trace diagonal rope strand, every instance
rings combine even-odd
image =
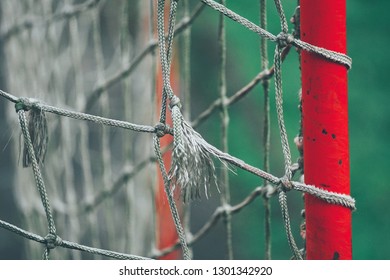
[[[305,50],[311,52],[313,52],[321,56],[334,62],[339,63],[345,66],[350,70],[352,63],[352,59],[346,55],[338,52],[326,49],[316,46],[310,44],[302,41],[293,37],[293,35],[287,33],[286,26],[288,25],[282,23],[282,32],[283,36],[276,36],[236,13],[222,5],[212,0],[200,0],[204,3],[217,11],[218,11],[250,30],[271,41],[276,42],[282,40],[287,44],[292,44],[297,47]],[[281,5],[279,12],[282,12]]]

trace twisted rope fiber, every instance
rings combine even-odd
[[[174,34],[174,30],[176,18],[177,2],[177,0],[173,0],[175,1],[171,1],[171,5],[170,9],[169,18],[168,28],[167,45],[168,45],[166,53],[166,62],[168,64],[162,67],[167,67],[168,71],[168,75],[169,74],[169,70],[171,66],[172,54],[172,49]],[[164,85],[163,90],[160,117],[160,122],[165,124],[166,120],[166,116],[167,102],[168,93],[166,88]],[[164,19],[164,13],[162,13],[162,17],[162,19],[159,17],[161,13],[158,13],[159,20],[165,20]],[[159,35],[164,35],[165,38],[165,31],[163,27],[163,33],[160,34],[159,30],[158,28]],[[172,95],[168,98],[172,99]],[[159,40],[163,39],[159,37]],[[172,93],[173,95],[173,90]]]
[[[355,199],[348,195],[332,192],[327,191],[323,189],[318,188],[314,186],[305,184],[303,183],[293,181],[292,184],[293,189],[316,196],[318,198],[329,203],[346,207],[352,210],[356,210],[355,203]]]
[[[281,1],[277,0],[274,1],[280,20],[281,28],[281,29],[283,33],[288,33],[288,26],[286,17],[282,6]]]
[[[283,103],[283,95],[281,69],[281,59],[282,49],[287,45],[285,40],[280,40],[280,36],[278,36],[274,57],[275,73],[275,101],[280,135],[285,167],[285,174],[282,180],[282,186],[288,188],[291,186],[292,172],[291,168],[292,164],[290,147],[289,146],[287,133],[284,122]],[[285,229],[289,245],[293,254],[295,259],[302,259],[302,257],[297,246],[292,233],[287,201],[286,190],[282,187],[279,192],[279,201],[285,226]],[[288,34],[288,27],[286,17],[280,0],[274,0],[278,12],[281,24],[282,34]]]
[[[292,165],[290,146],[289,146],[287,133],[284,122],[283,101],[282,80],[281,73],[281,48],[279,44],[276,46],[275,53],[274,61],[275,69],[275,99],[277,115],[278,122],[283,154],[284,158],[285,170],[285,175],[289,181],[292,177],[291,165]]]

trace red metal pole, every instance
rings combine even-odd
[[[302,73],[302,107],[304,147],[304,171],[305,183],[334,192],[350,194],[350,186],[348,123],[347,70],[345,66],[329,61],[315,54],[302,51],[301,61]],[[352,259],[352,248],[351,211],[344,207],[329,204],[310,195],[305,195],[306,221],[306,245],[307,259]],[[326,1],[300,0],[301,12],[301,39],[311,44],[342,53],[346,53],[346,0],[330,0]]]

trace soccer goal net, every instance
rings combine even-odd
[[[229,8],[229,1],[148,0],[65,0],[21,1],[3,0],[0,4],[0,83],[2,130],[8,140],[4,147],[0,170],[12,183],[10,197],[14,197],[16,203],[7,206],[8,217],[18,223],[8,222],[4,215],[0,214],[0,227],[25,239],[22,257],[32,259],[42,258],[69,259],[113,258],[122,259],[175,258],[194,258],[193,247],[220,224],[226,258],[235,258],[234,243],[240,232],[234,230],[234,216],[245,221],[245,208],[254,203],[261,204],[262,210],[257,213],[265,222],[257,228],[263,230],[264,258],[271,259],[271,218],[279,217],[278,221],[286,239],[285,258],[304,259],[306,231],[303,213],[301,226],[292,229],[286,193],[297,191],[304,193],[326,205],[331,205],[349,214],[355,207],[355,201],[346,190],[339,191],[311,181],[303,182],[304,160],[304,120],[297,124],[292,138],[287,133],[283,104],[282,63],[291,53],[302,52],[317,59],[345,72],[351,67],[351,59],[341,51],[307,42],[301,35],[300,5],[287,18],[280,0],[242,3],[245,9],[258,9],[258,22],[252,21]],[[241,65],[229,65],[229,41],[226,34],[230,25],[258,35],[258,44],[253,46],[242,42],[242,50],[253,48],[258,50],[258,58],[253,59],[257,73],[245,83],[233,86],[232,66],[240,72]],[[254,95],[258,96],[258,111],[248,113],[246,123],[262,137],[258,161],[250,164],[242,152],[240,157],[230,150],[232,137],[243,137],[231,113],[233,106]],[[233,172],[238,179],[248,173],[258,181],[257,186],[243,188],[240,200],[231,196],[241,186],[230,180]],[[267,5],[278,15],[279,31],[275,34],[267,30]],[[304,110],[306,90],[289,90],[298,93],[293,109],[297,115]],[[332,140],[344,139],[331,129],[320,128],[321,134]],[[201,207],[209,198],[208,218],[194,224],[197,215],[205,215]],[[273,152],[278,148],[283,161],[272,172]],[[212,84],[200,74],[201,67],[213,69]],[[215,86],[203,94],[192,90],[202,83]],[[295,142],[299,159],[295,162],[292,158],[290,144]],[[277,198],[279,211],[271,211],[273,198]],[[304,202],[293,210],[295,216],[299,216]],[[348,163],[337,158],[337,168]],[[207,130],[199,127],[206,122],[212,123]],[[257,118],[259,126],[250,125]],[[241,150],[253,149],[242,145]],[[19,213],[17,220],[11,213]],[[279,139],[280,145],[270,139]],[[211,28],[216,32],[207,35]]]

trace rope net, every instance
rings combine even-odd
[[[351,60],[346,55],[314,46],[300,40],[298,26],[290,33],[281,1],[274,1],[281,23],[281,33],[275,35],[267,31],[266,1],[260,0],[260,26],[227,8],[225,1],[201,0],[196,6],[188,1],[119,1],[114,6],[105,0],[67,1],[1,1],[1,28],[0,41],[6,64],[2,65],[4,80],[0,93],[2,102],[7,101],[7,124],[12,127],[20,127],[21,137],[12,137],[15,158],[26,168],[15,168],[13,190],[19,211],[23,214],[22,225],[14,225],[0,219],[0,227],[30,240],[25,245],[29,258],[93,258],[142,259],[162,257],[181,247],[183,259],[192,259],[191,247],[212,229],[221,218],[225,223],[227,257],[233,259],[232,217],[259,197],[264,198],[266,258],[271,258],[270,198],[278,196],[284,227],[293,258],[304,259],[304,250],[298,248],[291,230],[286,193],[291,190],[312,194],[327,202],[354,209],[355,201],[349,195],[333,193],[296,181],[293,177],[302,167],[302,160],[293,164],[284,120],[281,64],[292,48],[303,49],[350,68]],[[197,98],[195,93],[190,96],[190,63],[191,29],[205,9],[213,9],[219,12],[217,41],[219,68],[217,95],[209,107],[190,120],[190,98]],[[260,82],[264,92],[263,128],[264,162],[262,170],[228,153],[229,108],[251,93]],[[226,17],[261,36],[261,72],[234,94],[228,96],[226,76]],[[167,201],[163,206],[168,207],[178,236],[168,247],[160,248],[156,235],[156,191],[157,173],[161,174]],[[275,101],[284,165],[284,176],[276,176],[270,173],[270,83],[272,78],[275,84]],[[221,196],[220,204],[205,224],[195,232],[190,233],[189,206],[193,200],[211,194],[214,185]],[[235,168],[242,169],[264,180],[263,186],[253,188],[241,202],[232,205],[229,183],[229,170]],[[221,112],[221,144],[213,145],[194,130],[216,112]],[[267,41],[273,42],[275,46],[273,65],[269,67]],[[302,153],[302,141],[299,135],[294,142]],[[175,80],[182,80],[180,100]],[[168,166],[164,156],[172,151],[171,162]],[[180,76],[175,68],[179,60],[181,64]],[[155,89],[159,78],[163,87]],[[15,103],[16,112],[8,103]],[[61,251],[56,247],[69,248]],[[221,161],[221,167],[214,166]]]

